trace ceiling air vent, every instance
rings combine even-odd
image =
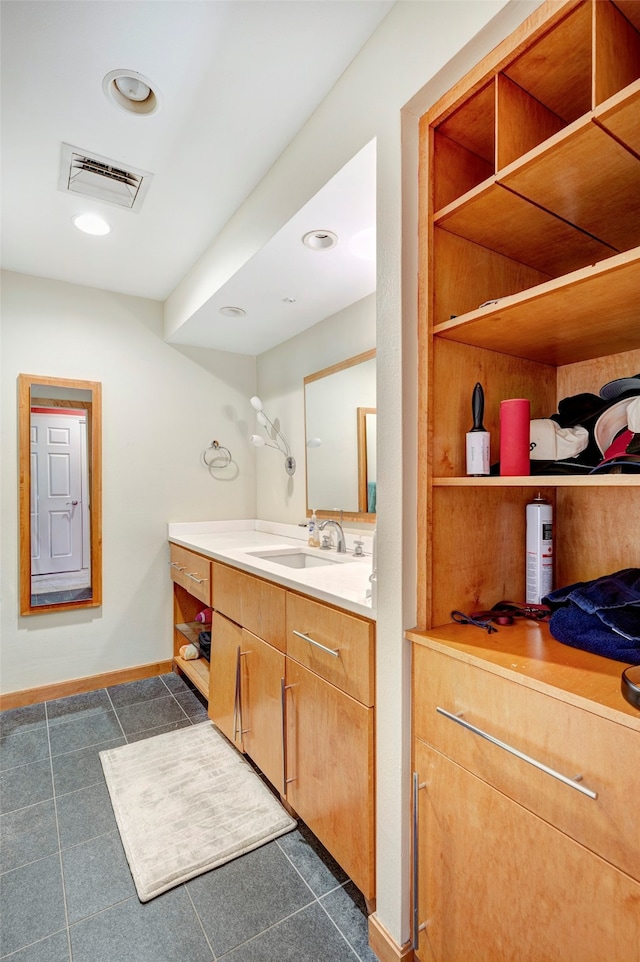
[[[58,188],[64,191],[101,201],[105,203],[138,211],[146,194],[153,175],[148,172],[133,168],[126,168],[117,162],[96,154],[91,154],[66,144],[62,144],[62,155]]]

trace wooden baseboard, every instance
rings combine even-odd
[[[5,710],[57,699],[71,695],[82,693],[171,672],[172,668],[172,660],[163,661],[119,670],[98,675],[85,677],[35,688],[0,695],[0,710]]]
[[[368,918],[369,932],[369,944],[372,950],[381,962],[414,962],[414,952],[409,941],[403,945],[399,945],[392,937],[374,913]]]

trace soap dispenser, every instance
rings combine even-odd
[[[308,525],[308,546],[316,548],[320,546],[318,522],[315,510],[313,510]]]

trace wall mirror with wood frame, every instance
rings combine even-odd
[[[375,523],[376,483],[376,440],[375,436],[376,374],[376,353],[373,349],[307,376],[304,380],[306,451],[307,515],[315,510],[320,517],[341,517],[345,520]]]
[[[20,614],[27,615],[78,608],[99,607],[102,601],[101,432],[101,382],[19,374],[18,380],[20,589]]]

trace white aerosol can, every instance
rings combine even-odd
[[[540,604],[543,597],[549,593],[553,587],[553,506],[538,494],[536,498],[526,506],[526,604]]]

